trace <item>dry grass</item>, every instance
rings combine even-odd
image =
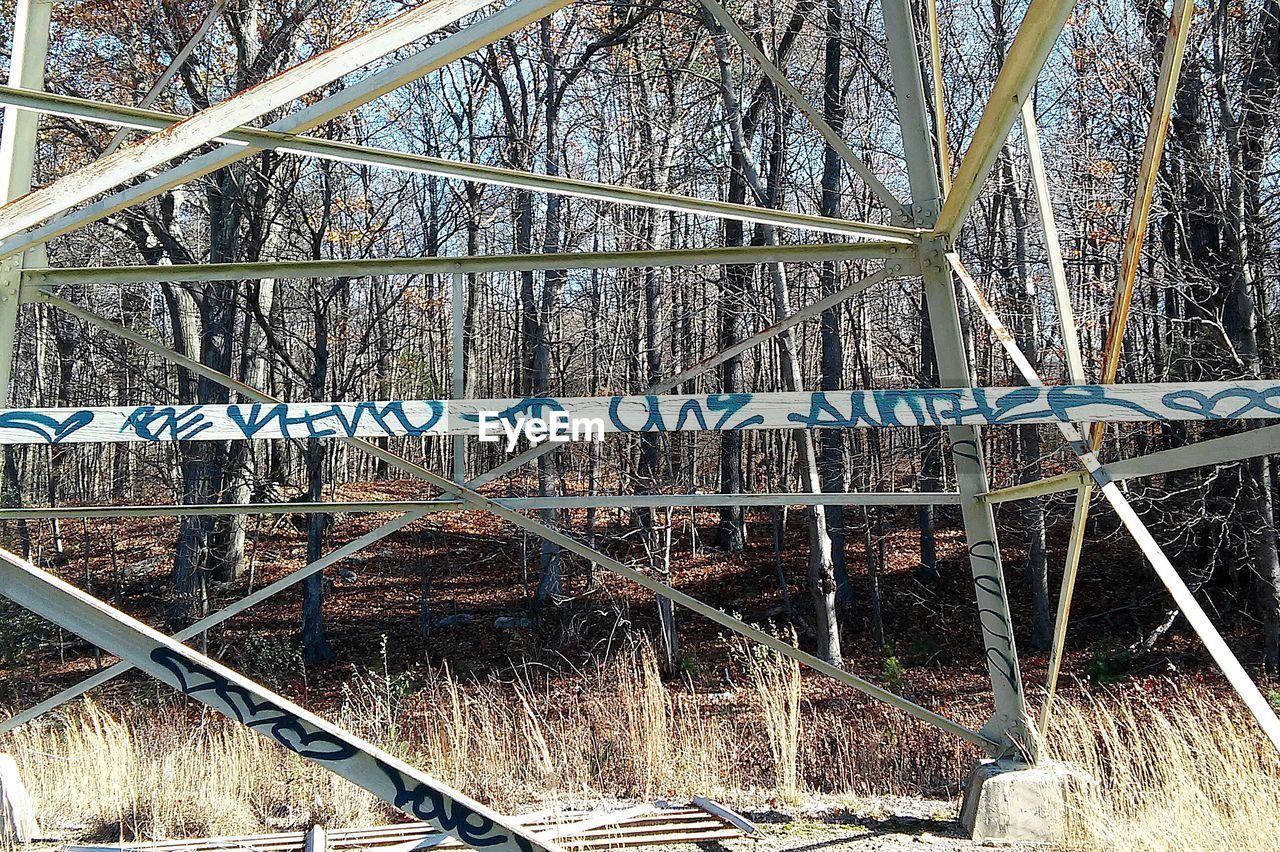
[[[507,679],[465,684],[444,670],[412,685],[383,671],[351,679],[346,688],[337,722],[483,801],[505,809],[607,798],[650,799],[705,794],[731,802],[775,798],[794,803],[804,791],[916,793],[943,780],[932,792],[949,792],[974,758],[966,746],[877,705],[860,710],[855,724],[836,723],[802,701],[798,669],[771,656],[748,662],[749,687],[709,697],[674,691],[660,677],[653,654],[643,647],[621,663],[583,677],[574,696],[521,668]],[[361,791],[214,714],[204,714],[192,725],[191,704],[177,698],[159,707],[131,707],[116,715],[87,702],[0,737],[0,750],[15,754],[46,829],[75,828],[98,838],[154,838],[252,832],[304,826],[318,820],[332,827],[376,823],[392,816],[388,808]]]
[[[798,802],[802,794],[799,771],[801,712],[801,678],[798,664],[793,660],[770,655],[761,660],[752,659],[750,669],[774,767],[774,788],[779,798],[788,802]]]
[[[1060,706],[1050,731],[1049,748],[1054,757],[1084,770],[1096,783],[1076,789],[1070,809],[1070,837],[1079,848],[1146,850],[1275,850],[1280,843],[1280,760],[1251,717],[1237,702],[1194,688],[1164,693],[1159,700],[1132,697],[1108,700],[1083,699]]]
[[[804,702],[796,666],[769,657],[748,662],[749,687],[711,699],[674,692],[660,679],[652,653],[642,649],[622,664],[583,678],[578,695],[569,697],[523,669],[507,680],[465,684],[441,670],[425,684],[407,684],[383,672],[351,680],[338,721],[441,778],[500,808],[589,801],[603,797],[648,799],[706,794],[732,802],[771,800],[794,803],[806,793],[951,795],[975,755],[965,746],[873,704],[840,714],[820,713]],[[217,716],[201,716],[193,726],[190,705],[175,699],[171,704],[114,715],[89,702],[0,738],[0,749],[15,754],[46,829],[81,827],[84,835],[105,839],[160,838],[279,830],[319,821],[332,827],[378,823],[392,817],[388,808],[367,794]],[[1074,845],[1087,848],[1168,849],[1275,848],[1275,826],[1280,825],[1280,771],[1264,740],[1243,712],[1206,693],[1184,691],[1161,703],[1115,698],[1061,703],[1049,740],[1053,756],[1081,767],[1099,782],[1079,793],[1071,808]]]

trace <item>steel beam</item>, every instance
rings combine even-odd
[[[1110,421],[1131,422],[1280,419],[1280,381],[1237,381],[1223,382],[986,388],[978,387],[584,397],[535,397],[490,399],[164,405],[0,409],[0,444],[112,443],[273,439],[420,437],[430,435],[465,435],[502,444],[601,440],[605,434],[770,429],[944,427]]]
[[[207,281],[310,278],[471,274],[559,269],[592,270],[768,263],[811,263],[887,259],[904,275],[916,270],[914,246],[897,243],[863,242],[672,249],[651,251],[567,252],[540,254],[452,256],[239,263],[33,269],[23,273],[22,284],[28,300],[38,299],[37,289],[73,284],[83,286],[147,283],[199,283]],[[853,293],[842,291],[844,299],[889,275],[881,272]]]
[[[1077,489],[1090,485],[1091,479],[1085,471],[1079,470],[1047,477],[1033,482],[1020,483],[991,491],[983,495],[983,499],[993,504],[997,504],[1035,498]]]
[[[645,392],[652,394],[666,393],[693,379],[705,374],[721,364],[773,338],[796,325],[818,317],[824,312],[846,301],[880,282],[899,275],[909,274],[908,270],[919,269],[912,250],[913,260],[908,264],[893,263],[854,282],[839,288],[814,302],[794,311],[784,319],[718,352],[667,380],[657,383]]]
[[[1152,476],[1183,470],[1241,461],[1261,455],[1280,454],[1280,425],[1258,428],[1197,442],[1180,447],[1107,463],[1102,466],[1103,473],[1113,481]],[[1077,471],[994,491],[984,496],[991,503],[1000,503],[1074,490],[1091,479],[1085,471]]]
[[[10,85],[34,89],[42,89],[47,55],[52,4],[46,0],[18,0],[15,11],[15,23],[9,78]],[[32,184],[38,116],[6,106],[0,133],[0,205],[29,193]],[[11,375],[21,291],[21,271],[24,266],[45,266],[45,253],[41,247],[21,255],[0,259],[0,406],[8,404]]]
[[[229,0],[215,0],[206,16],[159,76],[139,103],[142,108],[150,107],[169,83],[178,73],[199,44],[212,28],[227,6]],[[121,128],[111,139],[100,156],[106,156],[116,151],[128,136],[128,128]]]
[[[978,745],[993,753],[1002,752],[1003,746],[984,733],[970,729],[829,663],[683,592],[657,580],[555,529],[528,517],[459,483],[452,482],[423,468],[419,476],[444,491],[456,494],[465,503],[474,508],[484,510],[527,532],[545,539],[653,592],[705,617],[719,625],[832,678],[933,726]],[[828,495],[817,495],[825,499]]]
[[[466,294],[464,273],[454,272],[451,276],[451,300],[450,304],[451,338],[450,364],[451,370],[451,391],[453,399],[463,399],[465,395],[465,337],[464,319]],[[453,480],[458,481],[466,481],[466,436],[456,435],[452,438],[451,445]]]
[[[424,821],[468,846],[504,852],[559,852],[560,847],[437,780],[209,658],[173,640],[9,552],[0,549],[0,594],[130,663],[177,690],[261,734],[294,753],[341,776],[416,819]]]
[[[773,63],[740,26],[719,0],[700,0],[703,6],[736,42],[742,51],[753,59],[766,77],[773,81],[782,93],[809,122],[872,192],[889,210],[899,224],[910,225],[910,217],[900,201],[886,188],[875,173],[852,149],[825,119],[820,111],[814,108],[800,91],[790,83],[784,72]]]
[[[950,192],[951,182],[951,164],[945,106],[945,94],[941,50],[937,0],[926,0],[926,21],[929,38],[929,56],[931,67],[932,82],[931,86],[936,143],[938,154],[940,185],[943,199]]]
[[[1060,240],[1044,163],[1032,98],[1028,97],[1023,104],[1021,115],[1035,196],[1043,230],[1053,295],[1069,379],[1073,384],[1084,384],[1086,379],[1079,339],[1062,257]],[[1039,719],[1039,733],[1042,741],[1046,738],[1049,713],[1060,669],[1071,602],[1074,590],[1092,492],[1092,480],[1087,480],[1077,491],[1057,605],[1046,680],[1046,697],[1042,703]]]
[[[869,506],[953,505],[959,504],[959,494],[951,492],[873,492],[823,493],[797,492],[792,493],[611,495],[556,495],[521,498],[495,498],[504,506],[523,511],[553,508],[573,511],[591,508],[651,508],[753,506],[795,506],[831,504]],[[427,512],[452,511],[466,507],[460,501],[447,499],[427,500],[298,502],[292,503],[127,505],[28,507],[0,510],[0,520],[192,516],[275,515],[322,513],[379,513],[420,511]]]
[[[949,194],[936,220],[935,233],[949,238],[953,237],[964,223],[1024,103],[1027,99],[1074,5],[1074,0],[1032,0],[1008,52],[969,145],[961,160]]]
[[[1124,243],[1120,283],[1116,293],[1105,346],[1100,382],[1113,382],[1116,375],[1131,303],[1133,288],[1162,153],[1172,112],[1172,105],[1194,11],[1194,0],[1175,0],[1172,11],[1157,84],[1156,97],[1144,147],[1134,201]],[[1046,681],[1046,694],[1041,708],[1039,724],[1041,737],[1046,736],[1065,646],[1066,630],[1092,494],[1091,485],[1085,485],[1077,493]],[[1090,449],[1097,453],[1106,425],[1100,422],[1083,429],[1090,437]],[[1077,343],[1073,335],[1070,345]]]
[[[515,0],[495,13],[434,44],[304,108],[271,125],[269,130],[289,133],[297,133],[313,128],[491,43],[567,5],[572,0]],[[45,224],[0,243],[0,257],[22,251],[152,197],[165,191],[252,155],[255,151],[236,145],[224,146],[202,155],[190,158],[174,168],[118,191],[73,212],[56,217]],[[173,117],[163,125],[171,125]]]
[[[10,237],[189,152],[235,128],[252,121],[432,33],[487,5],[489,0],[427,0],[365,32],[172,125],[139,142],[102,157],[62,177],[47,186],[0,206],[0,239]]]
[[[979,497],[989,490],[980,433],[970,426],[952,426],[947,430],[959,489],[968,551],[995,710],[982,732],[1003,744],[1004,756],[1013,761],[1036,762],[1038,746],[1030,730],[992,508]],[[926,101],[909,0],[881,0],[916,224],[923,228],[934,227],[943,200],[926,111]],[[936,240],[921,245],[922,277],[941,383],[948,388],[968,388],[972,383],[960,325],[955,290],[941,253],[944,247]],[[957,193],[954,185],[947,204]]]
[[[1175,0],[1172,12],[1156,88],[1156,95],[1146,137],[1135,190],[1135,198],[1124,240],[1120,277],[1108,325],[1100,379],[1102,383],[1112,382],[1117,375],[1139,262],[1173,106],[1173,102],[1195,7],[1193,0]],[[1100,444],[1103,424],[1098,424],[1092,431],[1091,439],[1095,451]]]
[[[243,126],[218,137],[236,143],[190,160],[180,166],[29,232],[0,242],[0,257],[66,232],[200,176],[221,166],[266,149],[338,161],[378,166],[399,170],[648,208],[726,218],[810,231],[910,243],[920,235],[918,230],[696,198],[678,194],[547,175],[296,135],[287,131],[301,120],[291,116],[265,130]],[[0,87],[0,103],[43,112],[113,124],[121,123],[145,129],[162,130],[179,116],[145,109],[107,105],[83,99]],[[569,0],[555,0],[557,6]]]
[[[1058,427],[1067,443],[1128,530],[1174,600],[1179,610],[1199,636],[1214,660],[1276,749],[1280,751],[1280,719],[1218,632],[1192,593],[1115,483],[1107,478],[1104,469],[1083,433],[1073,423],[1059,422]],[[985,299],[955,254],[949,254],[948,259],[973,301],[978,307],[998,340],[1030,385],[1043,387],[1043,381],[1031,366],[998,316]]]
[[[1069,291],[1061,248],[1061,240],[1053,207],[1053,200],[1049,187],[1032,99],[1027,98],[1022,107],[1021,116],[1035,198],[1041,222],[1058,324],[1063,343],[1068,376],[1072,384],[1088,384],[1079,343],[1079,335]]]

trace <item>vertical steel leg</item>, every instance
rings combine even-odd
[[[18,0],[15,12],[13,49],[9,79],[10,86],[32,89],[42,89],[48,47],[51,4],[50,0]],[[39,114],[6,106],[3,118],[3,129],[0,133],[0,205],[26,194],[31,188]],[[21,270],[25,266],[45,266],[44,246],[38,246],[21,255],[0,260],[0,408],[8,405],[20,292]]]
[[[958,484],[989,676],[992,683],[995,711],[982,733],[1005,744],[1009,760],[1035,762],[1036,746],[1030,730],[991,505],[980,498],[988,486],[980,434],[975,427],[951,427],[948,432]],[[941,207],[940,185],[933,141],[926,115],[926,101],[909,0],[881,0],[912,197],[912,211],[917,227],[933,227]],[[945,244],[940,240],[924,240],[921,245],[922,278],[943,387],[966,387],[971,385],[967,355],[962,336],[955,291],[945,258]]]

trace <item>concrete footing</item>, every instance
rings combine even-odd
[[[1065,764],[1045,763],[1038,766],[1011,768],[1002,766],[993,760],[984,760],[976,764],[968,779],[960,815],[960,823],[976,842],[1007,843],[1020,842],[1059,843],[1065,840],[1068,793],[1071,786],[1092,783],[1087,775]]]

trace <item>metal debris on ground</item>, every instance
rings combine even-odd
[[[726,807],[704,797],[695,797],[691,805],[684,806],[661,802],[611,811],[546,810],[514,817],[515,821],[569,850],[610,849],[707,843],[735,839],[759,839],[761,833],[750,821]],[[299,831],[230,837],[220,837],[122,844],[66,845],[65,852],[227,852],[234,849],[261,852],[353,852],[360,849],[381,852],[410,852],[421,849],[451,849],[464,845],[422,821],[369,828],[335,829],[322,833],[324,849],[308,849],[308,831]]]

